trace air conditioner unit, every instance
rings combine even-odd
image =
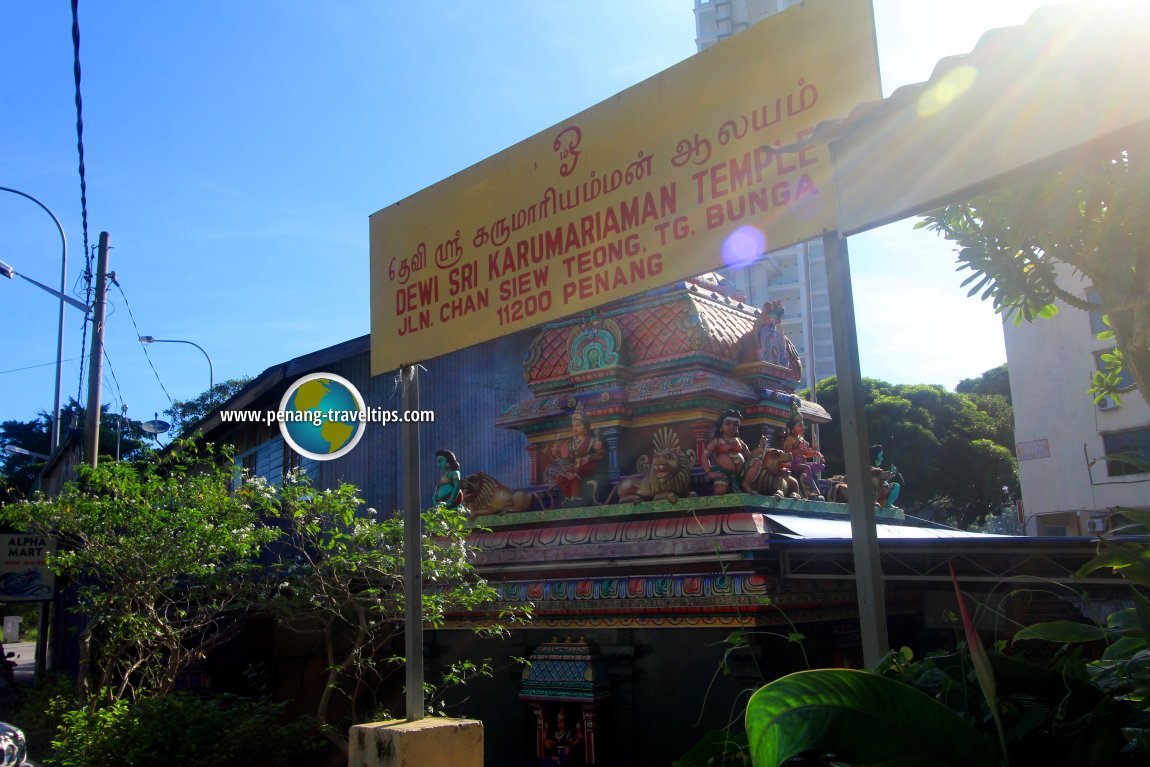
[[[1098,533],[1103,532],[1107,529],[1107,520],[1103,518],[1095,518],[1087,520],[1087,530],[1090,532],[1094,532]]]
[[[1107,395],[1097,402],[1098,409],[1105,411],[1112,410],[1118,407],[1118,403]]]

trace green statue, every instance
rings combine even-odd
[[[460,485],[461,479],[460,465],[455,455],[450,450],[438,450],[435,455],[437,468],[442,472],[434,493],[434,504],[451,509],[458,509],[463,504],[463,496]]]

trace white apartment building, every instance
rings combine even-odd
[[[720,270],[730,285],[744,294],[749,304],[760,308],[768,301],[782,301],[785,309],[783,328],[802,358],[806,386],[813,388],[815,382],[836,375],[825,264],[822,241],[816,240],[775,251],[746,268],[731,268]],[[764,18],[785,9],[800,0],[694,0],[698,48],[701,51],[721,40],[745,29]]]
[[[1127,464],[1105,460],[1105,456],[1129,450],[1150,459],[1150,407],[1133,387],[1122,396],[1120,405],[1109,399],[1096,405],[1088,392],[1093,368],[1102,366],[1100,356],[1114,345],[1095,337],[1105,327],[1100,313],[1086,313],[1060,303],[1057,317],[1016,326],[1008,321],[1004,326],[1015,420],[1015,438],[1027,534],[1043,536],[1088,535],[1109,529],[1113,507],[1150,508],[1150,475]],[[1062,285],[1076,284],[1079,294],[1090,300],[1094,294],[1089,285],[1069,277],[1068,270]]]

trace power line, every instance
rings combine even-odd
[[[117,279],[116,280],[114,273],[109,278],[113,285],[117,287],[123,299],[132,324],[138,338],[142,335],[138,326],[126,295]],[[173,399],[168,392],[161,379],[148,353],[147,346],[142,343],[140,345],[149,364],[162,390],[170,403],[174,405]]]
[[[76,402],[84,401],[83,393],[85,366],[88,357],[87,350],[87,332],[90,313],[85,311],[82,321],[80,334],[81,343],[80,366],[77,387]],[[86,289],[82,295],[82,302],[89,306],[93,305],[92,296],[92,278],[89,255],[85,253],[85,270],[84,277]]]
[[[24,371],[48,366],[53,366],[57,364],[54,360],[50,362],[42,363],[18,368],[0,371],[0,374],[5,374]],[[76,360],[78,358],[69,358],[61,361],[65,362],[71,362]]]
[[[71,0],[74,83],[78,161],[84,260],[85,265],[83,277],[86,285],[84,303],[91,304],[92,284],[92,259],[88,236],[85,160],[84,156],[80,51],[80,31],[78,13],[78,0]],[[81,336],[82,341],[80,374],[78,381],[76,402],[83,401],[84,365],[86,354],[88,316],[86,313],[82,323]]]
[[[72,16],[72,33],[74,60],[74,73],[76,116],[77,146],[79,158],[79,176],[80,180],[83,245],[90,272],[90,262],[86,200],[86,185],[83,136],[80,49],[80,31],[78,15],[78,0],[72,0],[71,4]]]
[[[113,397],[119,405],[123,406],[123,401],[122,392],[108,353],[106,346],[103,350],[103,356],[113,384],[114,393]]]

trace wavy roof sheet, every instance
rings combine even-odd
[[[1104,139],[1128,140],[1122,132],[1150,126],[1150,99],[1144,98],[1145,83],[1150,81],[1150,10],[1146,4],[1085,2],[1038,9],[1025,24],[987,31],[970,53],[940,59],[928,81],[903,86],[881,101],[860,103],[845,119],[821,123],[807,142],[831,143],[835,160],[840,212],[839,232],[848,235],[926,211],[1043,170],[1081,146]]]

